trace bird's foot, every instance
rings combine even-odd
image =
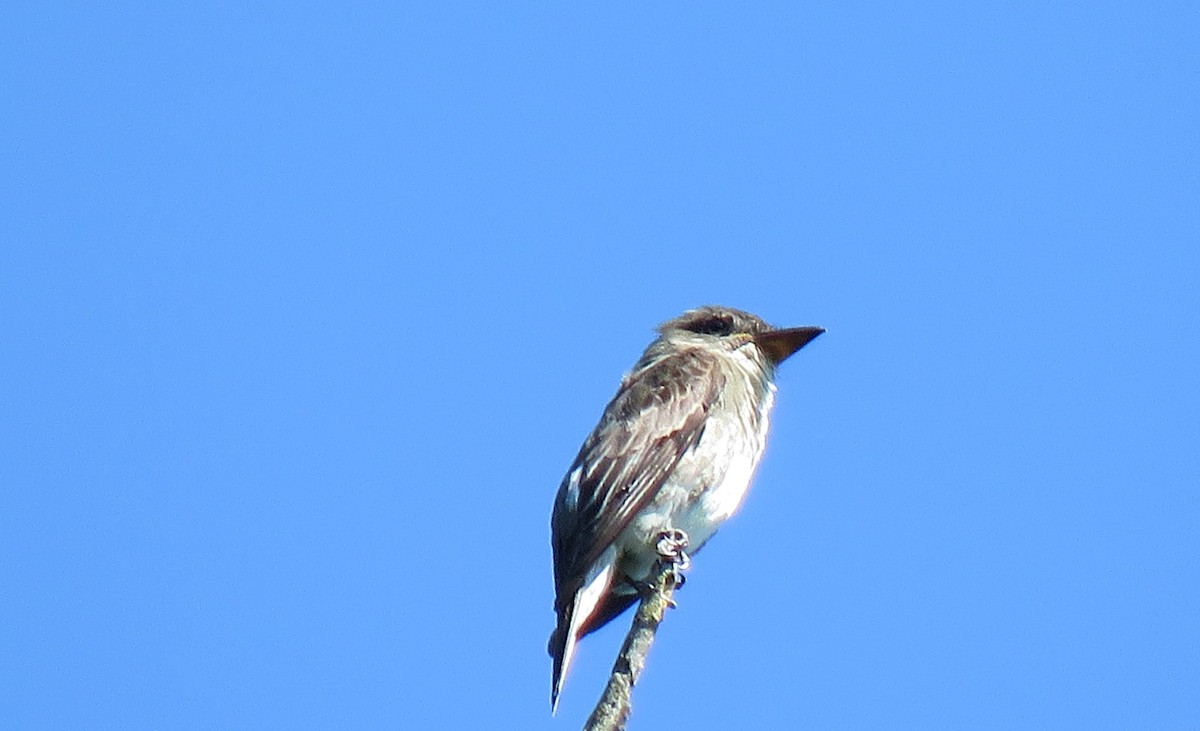
[[[657,536],[655,547],[658,554],[661,558],[669,561],[681,569],[687,569],[690,565],[690,559],[684,550],[689,544],[689,540],[685,531],[678,529],[662,530]]]
[[[673,574],[674,588],[678,589],[684,585],[686,578],[682,572],[690,568],[690,558],[684,549],[688,546],[689,540],[685,531],[678,529],[664,530],[658,534],[655,546],[660,559],[661,565],[669,565]],[[670,605],[674,606],[673,600]]]

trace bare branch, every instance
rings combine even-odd
[[[643,596],[630,629],[615,663],[609,680],[599,701],[583,727],[583,731],[624,731],[631,711],[631,697],[632,689],[639,679],[658,628],[667,608],[674,606],[672,595],[677,587],[679,574],[671,560],[659,561],[653,580],[652,588]]]

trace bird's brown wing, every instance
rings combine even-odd
[[[551,521],[557,610],[567,607],[580,587],[590,567],[656,493],[683,455],[700,439],[708,412],[718,398],[724,379],[715,356],[693,348],[637,366],[607,407],[595,431],[587,438],[557,493]]]

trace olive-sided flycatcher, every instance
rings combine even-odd
[[[660,555],[656,547],[662,535],[682,530],[692,551],[698,550],[741,503],[764,449],[775,389],[773,378],[776,366],[824,331],[817,327],[775,329],[751,313],[730,308],[711,306],[692,310],[659,326],[659,335],[624,379],[593,432],[587,437],[558,490],[551,519],[557,622],[548,647],[553,660],[551,702],[553,711],[577,641],[616,617],[636,601],[639,587],[648,584]]]

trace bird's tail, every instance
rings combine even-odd
[[[585,631],[585,625],[608,594],[613,577],[615,552],[611,547],[590,573],[587,581],[568,603],[559,608],[557,626],[550,638],[548,650],[553,659],[551,699],[552,714],[556,712],[559,695],[579,639]]]
[[[556,713],[559,694],[578,639],[570,630],[570,619],[574,609],[574,601],[570,606],[560,613],[557,626],[549,640],[548,650],[553,660],[551,698],[551,709],[552,715]]]

